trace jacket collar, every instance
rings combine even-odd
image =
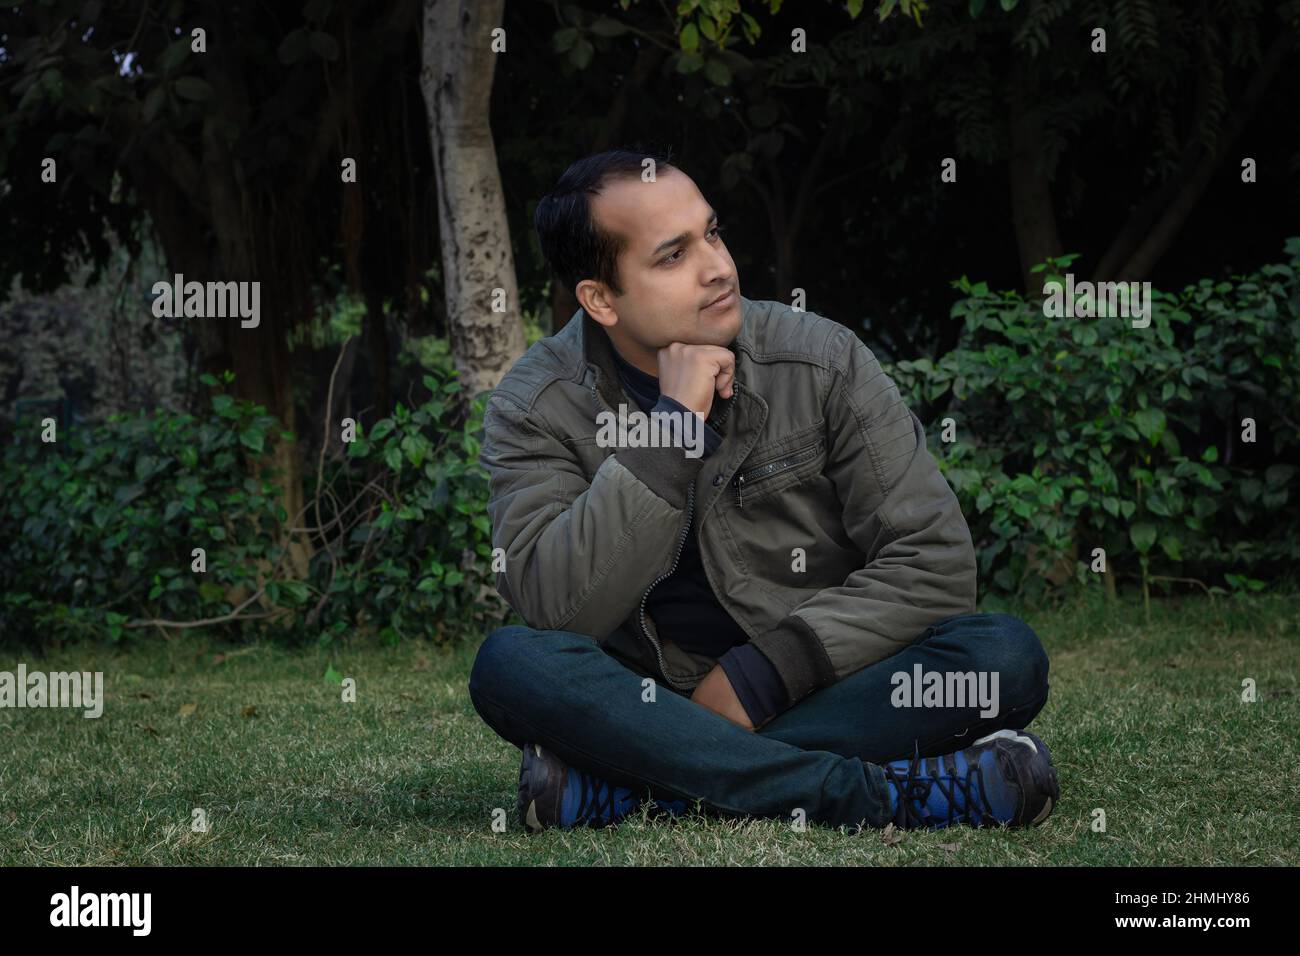
[[[623,398],[623,393],[614,359],[613,346],[603,326],[596,322],[586,311],[584,307],[580,306],[576,317],[580,317],[579,335],[584,364],[597,368],[597,386],[611,407],[616,407]],[[738,334],[728,346],[736,357],[737,381],[741,381],[740,366],[742,350],[750,341],[750,301],[741,295],[742,324]]]

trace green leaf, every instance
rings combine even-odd
[[[969,7],[969,13],[971,18],[978,18],[982,13],[986,4],[986,0],[970,0]],[[1046,268],[1045,264],[1041,263],[1031,268],[1031,272],[1037,272]]]
[[[1133,417],[1134,423],[1141,434],[1153,445],[1158,443],[1165,430],[1166,424],[1166,417],[1161,410],[1149,407],[1136,411]]]
[[[239,437],[241,444],[255,453],[262,453],[264,445],[264,437],[262,431],[256,426],[250,426],[241,432]]]
[[[1296,467],[1288,464],[1275,464],[1266,469],[1264,476],[1266,485],[1270,488],[1284,487],[1296,472]]]
[[[175,84],[175,90],[178,96],[188,100],[201,102],[209,100],[213,94],[213,87],[205,80],[196,76],[185,76],[178,79]]]
[[[721,60],[714,58],[707,61],[705,68],[705,74],[707,79],[715,85],[720,86],[727,86],[731,81],[731,72]]]
[[[607,16],[599,16],[592,24],[590,28],[592,33],[598,36],[609,37],[621,36],[627,33],[629,28],[625,23]]]
[[[302,9],[303,18],[312,22],[323,22],[328,16],[331,4],[329,0],[309,0],[304,5]]]
[[[324,677],[325,681],[341,685],[344,678],[342,674],[334,669],[332,663],[328,663]]]
[[[305,58],[310,48],[308,33],[302,29],[296,29],[288,33],[277,49],[278,60],[285,65],[291,65]]]
[[[552,37],[552,48],[555,53],[564,53],[570,51],[579,38],[580,34],[577,28],[573,27],[565,27],[556,31]]]
[[[315,31],[309,37],[309,47],[322,59],[331,62],[337,60],[340,54],[339,46],[335,38],[325,31]]]
[[[429,449],[428,440],[419,435],[408,434],[401,439],[400,448],[412,465],[418,469]]]
[[[594,48],[592,44],[584,38],[581,38],[570,51],[569,58],[572,64],[578,69],[585,69],[590,63],[594,54]]]
[[[149,91],[145,98],[142,108],[142,117],[146,123],[153,121],[166,101],[166,86],[159,84]],[[214,379],[211,385],[217,384]]]
[[[1129,532],[1131,541],[1141,554],[1146,554],[1157,539],[1157,532],[1155,527],[1148,523],[1141,523],[1131,527]]]
[[[163,51],[159,58],[158,65],[160,70],[165,74],[170,73],[183,63],[191,51],[191,38],[187,35],[170,43]]]
[[[697,72],[704,68],[704,59],[700,54],[693,52],[680,54],[677,58],[676,69],[678,73],[685,74],[689,74]]]
[[[149,455],[144,455],[137,459],[134,470],[136,480],[143,483],[158,470],[159,460]]]
[[[693,22],[688,22],[682,31],[679,38],[680,48],[685,52],[692,53],[697,51],[699,46],[699,30]]]

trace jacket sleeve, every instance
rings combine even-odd
[[[956,497],[926,445],[923,427],[868,348],[849,331],[840,357],[830,357],[834,378],[826,400],[828,455],[825,474],[832,479],[842,505],[845,530],[867,558],[865,565],[849,574],[842,585],[826,588],[796,607],[772,630],[753,639],[780,674],[787,694],[786,707],[919,640],[929,625],[976,609],[976,560],[970,533]]]
[[[505,570],[497,573],[497,590],[531,628],[567,630],[605,640],[639,605],[644,590],[671,565],[685,521],[688,490],[704,459],[687,457],[681,448],[626,448],[606,458],[589,481],[575,453],[553,433],[539,413],[526,410],[508,397],[495,393],[486,404],[481,461],[489,472],[489,503],[493,547],[504,549]]]

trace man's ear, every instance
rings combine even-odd
[[[582,280],[575,288],[575,296],[584,309],[596,322],[608,328],[616,325],[618,317],[611,304],[608,291],[603,284],[594,280]]]

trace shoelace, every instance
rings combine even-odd
[[[948,802],[947,826],[963,820],[978,828],[989,821],[997,822],[990,811],[988,798],[983,785],[982,771],[977,762],[968,763],[965,779],[955,775],[948,778],[953,782],[949,788],[944,786],[942,773],[930,774],[919,773],[922,763],[919,753],[919,744],[914,744],[914,754],[904,775],[891,766],[884,765],[887,778],[895,783],[899,791],[899,807],[893,822],[902,829],[914,824],[923,826],[927,824],[925,815],[914,807],[913,801],[923,807],[933,787],[937,786]],[[955,795],[959,789],[962,793],[964,810],[957,812]],[[935,758],[939,767],[943,767],[942,758]],[[970,819],[977,812],[975,820]]]
[[[615,786],[586,773],[579,773],[581,789],[575,821],[575,825],[581,825],[592,821],[607,822],[613,819],[615,813],[614,796]],[[607,816],[602,818],[602,810]]]

